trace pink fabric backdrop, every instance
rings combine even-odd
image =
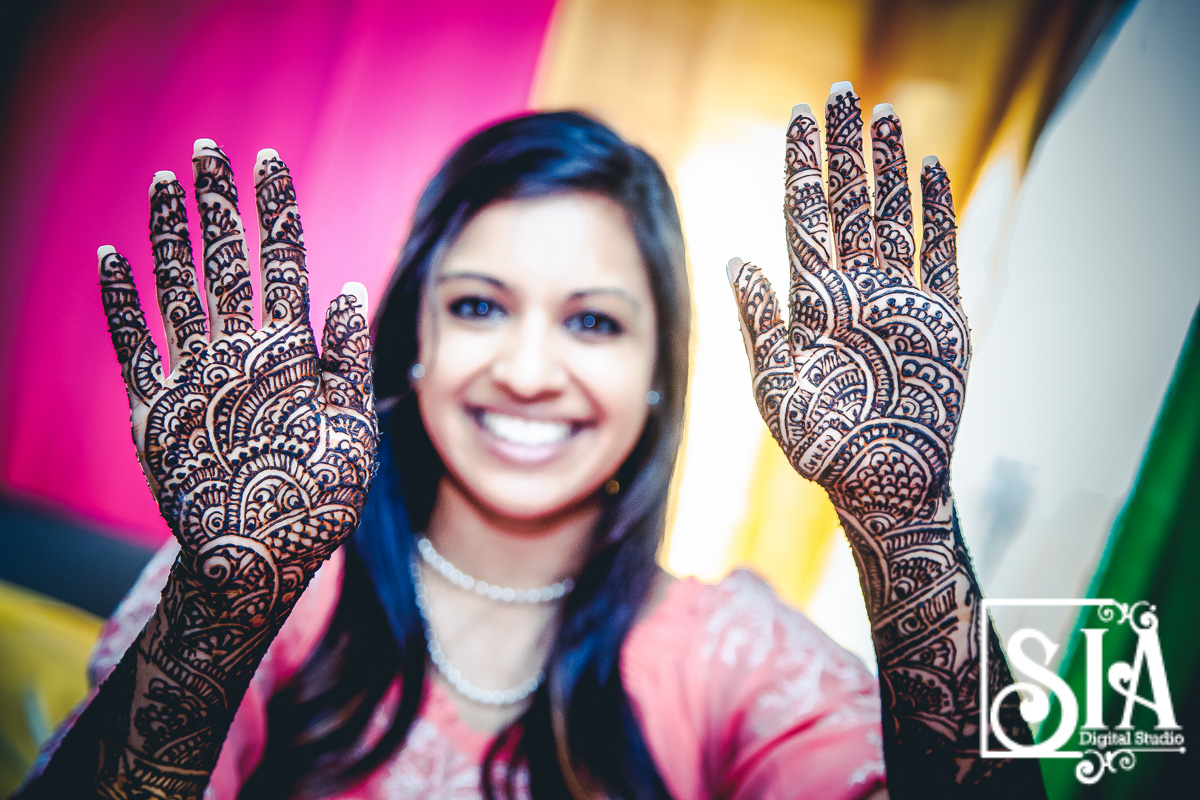
[[[129,1],[100,4],[60,4],[73,10],[41,25],[26,51],[5,138],[0,239],[6,244],[0,284],[0,457],[7,492],[37,498],[144,543],[157,544],[167,535],[137,465],[128,433],[128,409],[98,299],[95,248],[109,243],[129,257],[162,352],[147,239],[147,187],[156,169],[172,169],[188,186],[192,141],[211,136],[229,153],[239,180],[246,225],[253,233],[252,165],[257,149],[274,146],[293,169],[309,252],[313,313],[319,324],[326,305],[346,279],[362,280],[376,303],[404,235],[418,191],[453,144],[480,124],[524,109],[554,0],[442,0],[422,3],[379,0],[220,1],[187,4]]]

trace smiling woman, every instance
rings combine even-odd
[[[900,796],[1038,796],[1036,764],[980,758],[974,686],[1012,683],[998,649],[981,676],[976,643],[991,632],[954,518],[947,471],[970,350],[957,293],[953,205],[945,172],[935,158],[924,167],[923,287],[915,286],[912,217],[899,121],[886,105],[873,122],[879,200],[873,217],[867,199],[858,96],[841,83],[830,98],[831,198],[822,187],[815,118],[798,105],[788,134],[786,210],[793,269],[790,325],[759,269],[736,258],[728,264],[763,417],[796,468],[828,489],[856,553],[874,627],[881,683],[750,572],[738,571],[716,585],[671,579],[656,563],[682,427],[688,359],[689,298],[680,224],[672,194],[657,163],[598,122],[575,112],[531,115],[500,122],[463,142],[429,184],[375,324],[370,366],[361,296],[342,295],[329,311],[320,359],[307,323],[307,264],[291,175],[273,150],[260,153],[257,192],[266,279],[262,330],[245,323],[251,301],[236,195],[225,154],[209,139],[197,142],[195,165],[212,333],[207,328],[192,274],[182,187],[168,174],[157,175],[152,194],[157,289],[172,346],[167,376],[153,353],[127,261],[101,248],[102,296],[128,386],[139,453],[178,543],[163,551],[107,627],[93,670],[103,682],[21,797],[192,798],[563,798],[861,798],[882,796],[885,752],[890,783]],[[998,713],[1010,739],[1029,741],[1012,699]]]
[[[577,573],[586,561],[605,497],[598,489],[617,473],[645,426],[656,352],[654,303],[641,256],[620,205],[600,194],[564,193],[537,198],[499,201],[485,207],[464,228],[436,266],[418,318],[422,377],[413,381],[424,427],[445,468],[425,534],[444,556],[470,574],[504,575],[511,587],[543,586]],[[513,686],[535,672],[548,655],[551,608],[502,608],[435,582],[429,586],[433,629],[462,631],[457,663],[481,686]],[[481,730],[495,729],[516,717],[516,708],[485,707],[455,695],[459,716]]]

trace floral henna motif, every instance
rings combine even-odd
[[[955,216],[948,178],[944,170],[938,169],[922,171],[923,210],[922,273],[922,285],[948,299],[957,298],[959,293],[956,251],[956,235]]]
[[[101,257],[99,266],[102,303],[107,319],[112,342],[130,398],[131,407],[138,409],[148,406],[152,398],[163,391],[164,375],[161,360],[146,324],[128,262],[118,254],[112,253]]]
[[[196,196],[204,234],[204,272],[209,312],[213,320],[213,338],[223,335],[253,332],[252,307],[253,299],[242,226],[237,208],[238,196],[229,162],[224,153],[210,140],[199,140],[193,160]]]
[[[348,294],[336,298],[327,315],[320,359],[308,320],[307,280],[301,227],[289,172],[272,150],[260,155],[257,191],[263,240],[264,326],[255,331],[250,318],[251,292],[233,181],[227,157],[209,141],[200,140],[194,164],[205,250],[205,277],[215,336],[209,342],[195,286],[182,187],[169,173],[159,173],[152,189],[151,229],[159,297],[171,350],[171,372],[165,376],[139,304],[128,261],[109,249],[102,250],[99,267],[103,305],[130,399],[135,443],[162,513],[183,548],[157,614],[123,663],[139,680],[120,738],[107,742],[99,784],[105,797],[199,797],[218,754],[229,722],[266,648],[319,566],[357,526],[374,470],[378,431],[373,405],[369,336],[363,311]]]
[[[260,226],[264,321],[271,319],[284,322],[308,319],[308,289],[302,230],[292,181],[288,169],[274,152],[268,150],[260,160],[256,173],[256,194]]]
[[[875,228],[881,265],[888,276],[912,275],[915,249],[911,202],[901,125],[888,103],[878,107],[872,124],[873,160],[875,180]]]
[[[969,328],[958,298],[953,206],[946,172],[936,161],[923,168],[924,242],[921,253],[923,286],[916,285],[913,268],[912,217],[900,124],[888,105],[879,108],[872,126],[876,199],[872,218],[863,157],[859,101],[846,84],[828,103],[829,201],[822,190],[818,124],[804,105],[788,129],[785,210],[791,264],[790,321],[785,328],[774,293],[756,266],[731,262],[731,275],[747,341],[756,400],[769,429],[799,473],[825,487],[838,512],[860,571],[879,658],[891,796],[932,791],[934,783],[976,787],[1010,762],[979,759],[978,634],[990,622],[979,613],[980,593],[954,518],[949,479],[950,457],[962,410],[970,355]],[[1012,683],[993,633],[997,655],[989,659],[993,686]],[[1012,736],[1028,741],[1029,733],[1015,706],[1005,710]],[[1015,768],[1023,785],[1040,785],[1022,767]]]
[[[159,306],[167,331],[169,356],[172,364],[176,363],[182,354],[198,351],[207,342],[205,317],[195,290],[195,274],[188,234],[184,191],[171,173],[158,173],[151,188],[150,238],[155,265],[155,277]]]

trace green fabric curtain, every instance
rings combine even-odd
[[[1174,374],[1129,497],[1112,530],[1106,551],[1088,594],[1132,604],[1143,599],[1156,606],[1163,658],[1178,724],[1182,726],[1188,754],[1140,753],[1132,770],[1106,774],[1095,785],[1085,786],[1075,778],[1075,759],[1047,759],[1042,762],[1051,800],[1082,798],[1124,799],[1193,796],[1196,770],[1186,769],[1200,745],[1200,638],[1193,627],[1195,613],[1200,609],[1200,309],[1196,310]],[[1085,695],[1085,655],[1079,630],[1084,626],[1109,628],[1104,640],[1104,664],[1133,660],[1137,639],[1129,625],[1098,625],[1091,609],[1079,619],[1060,673],[1074,691],[1082,707]],[[1105,694],[1105,720],[1111,727],[1119,722],[1125,699],[1110,689]],[[1131,720],[1135,729],[1151,729],[1157,722],[1154,712],[1139,705]],[[1042,726],[1043,736],[1055,729],[1056,718]],[[1149,696],[1148,680],[1141,680],[1140,695]]]

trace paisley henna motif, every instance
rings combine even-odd
[[[256,331],[251,321],[252,296],[236,193],[228,160],[215,144],[201,139],[194,160],[197,197],[203,226],[205,281],[214,334],[210,343],[196,290],[182,188],[170,173],[158,173],[151,194],[151,229],[158,294],[170,345],[172,371],[166,376],[145,323],[128,262],[110,249],[100,251],[101,298],[130,399],[135,442],[162,514],[182,548],[158,612],[121,665],[138,677],[125,727],[105,742],[98,788],[105,798],[199,798],[218,754],[230,720],[266,648],[319,566],[357,526],[374,470],[378,434],[373,402],[368,331],[363,311],[349,294],[338,297],[328,311],[320,358],[310,326],[302,231],[289,172],[273,150],[259,155],[257,197],[263,238],[264,326]]]
[[[831,96],[826,110],[829,160],[828,203],[821,187],[820,139],[816,121],[804,105],[789,127],[786,155],[785,217],[791,265],[790,322],[785,323],[771,287],[756,266],[732,261],[731,276],[747,340],[756,400],[769,429],[799,474],[825,487],[838,512],[859,568],[878,654],[885,713],[885,748],[892,796],[963,796],[1041,786],[1036,763],[979,759],[978,631],[991,623],[979,613],[980,591],[954,520],[949,478],[951,452],[962,411],[970,356],[969,327],[958,296],[953,204],[946,172],[937,162],[923,168],[924,239],[921,254],[923,286],[915,284],[911,206],[900,123],[889,106],[880,106],[872,126],[876,196],[872,215],[863,155],[859,100],[847,86]],[[1012,683],[997,641],[988,679],[995,686]],[[1029,742],[1028,729],[1014,706],[1004,711],[1010,734]]]

